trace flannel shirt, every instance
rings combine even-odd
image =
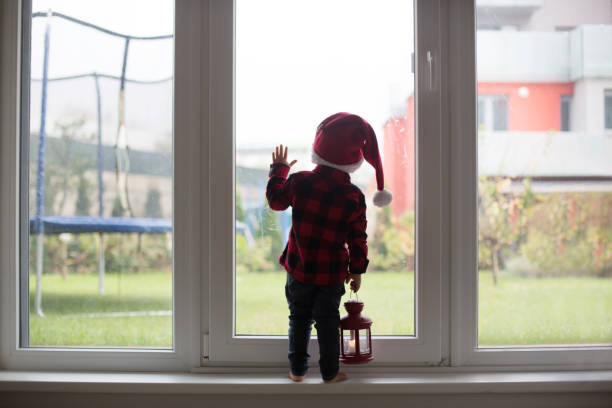
[[[343,283],[349,271],[353,274],[364,274],[369,262],[367,258],[366,209],[365,198],[360,189],[351,183],[348,173],[326,166],[319,165],[312,171],[306,171],[293,174],[287,179],[290,168],[283,164],[272,164],[266,191],[266,196],[271,209],[280,211],[292,206],[292,226],[287,244],[278,262],[296,279],[302,282],[325,286]]]

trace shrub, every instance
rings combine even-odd
[[[276,259],[272,262],[270,261],[269,256],[271,245],[270,238],[262,238],[255,240],[254,245],[250,246],[247,245],[246,238],[242,235],[236,235],[236,273],[259,272],[272,270],[281,270],[278,260],[280,252],[276,255]]]
[[[378,213],[374,233],[373,239],[369,239],[369,251],[370,267],[373,270],[386,271],[399,271],[414,270],[415,231],[414,212],[408,211],[398,217],[394,216],[390,208],[386,207]]]
[[[540,197],[538,205],[533,208],[528,217],[528,232],[526,240],[519,252],[531,263],[537,266],[537,272],[532,273],[538,276],[567,276],[571,275],[590,276],[607,276],[612,275],[612,216],[612,194],[587,193],[579,194],[553,194]]]
[[[155,186],[150,186],[148,189],[146,198],[144,211],[145,217],[152,218],[161,218],[163,213],[162,211],[161,202],[162,194],[159,188]]]
[[[170,272],[172,264],[172,252],[169,245],[170,234],[140,234],[118,234],[104,234],[105,246],[105,253],[106,271],[112,273],[132,273],[154,268],[155,269],[164,269]]]

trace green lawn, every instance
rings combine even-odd
[[[612,343],[612,279],[584,278],[554,278],[528,279],[509,276],[502,276],[498,286],[493,286],[490,272],[480,274],[479,324],[479,345],[583,344]]]
[[[30,314],[30,344],[42,346],[97,346],[172,347],[172,320],[170,315],[141,315],[147,311],[171,311],[171,275],[164,273],[106,276],[107,295],[97,295],[97,277],[93,275],[71,275],[65,280],[56,275],[43,277],[43,318]],[[493,286],[489,273],[480,273],[479,345],[587,344],[612,343],[612,279],[580,278],[528,279],[502,274],[499,286]],[[237,293],[236,318],[238,334],[286,334],[288,310],[284,296],[285,273],[248,273],[237,276]],[[370,272],[364,276],[359,298],[365,302],[365,313],[373,318],[373,335],[409,335],[413,333],[413,286],[414,278],[412,273],[382,273]],[[118,312],[135,312],[134,316],[99,315]],[[33,311],[34,283],[31,279],[31,310]]]
[[[287,335],[288,321],[288,308],[284,292],[286,274],[280,273],[244,273],[237,277],[236,334],[268,334]],[[361,289],[358,294],[360,300],[364,302],[364,313],[373,319],[372,330],[374,334],[385,335],[414,335],[414,275],[410,273],[368,273],[363,277]],[[348,287],[347,292],[343,297],[342,302],[349,298]],[[342,315],[347,314],[342,304],[340,310]]]
[[[106,296],[99,295],[97,275],[70,275],[65,280],[59,275],[43,275],[42,307],[45,317],[39,317],[34,312],[34,298],[35,278],[30,279],[30,344],[34,346],[111,346],[150,347],[172,347],[172,319],[170,315],[154,316],[141,315],[120,317],[112,316],[105,317],[98,314],[125,312],[170,311],[172,307],[171,275],[166,273],[149,273],[126,275],[107,274],[105,278]]]

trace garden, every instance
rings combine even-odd
[[[534,194],[527,179],[521,194],[507,194],[510,179],[481,180],[479,188],[479,344],[490,346],[513,346],[571,344],[599,344],[612,342],[612,193],[557,194]],[[97,289],[95,234],[81,234],[62,239],[54,235],[45,236],[45,271],[42,284],[44,317],[30,314],[30,345],[39,346],[172,347],[172,293],[171,252],[167,244],[169,235],[109,234],[107,241],[106,293],[102,296]],[[387,210],[379,210],[369,242],[371,264],[358,297],[366,304],[365,312],[374,320],[373,335],[414,335],[414,213],[407,212],[398,216]],[[281,239],[276,215],[267,208],[259,214],[263,221],[250,244],[242,234],[236,235],[236,335],[285,335],[287,328],[287,308],[283,289],[286,276],[277,263]],[[246,221],[247,211],[237,207],[238,221]]]

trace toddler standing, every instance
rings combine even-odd
[[[317,166],[311,171],[298,172],[287,178],[290,169],[297,161],[287,162],[288,149],[281,144],[272,154],[272,161],[266,195],[270,208],[280,211],[292,206],[292,224],[287,245],[278,261],[287,271],[285,292],[290,312],[289,321],[289,377],[296,382],[302,381],[308,369],[308,347],[313,319],[317,332],[320,354],[319,366],[324,382],[331,383],[345,380],[348,376],[339,370],[339,305],[342,296],[345,292],[344,283],[350,283],[351,290],[357,293],[361,284],[361,275],[365,273],[369,262],[367,256],[366,213],[365,197],[359,188],[351,183],[349,174],[359,168],[365,158],[376,170],[377,190],[373,203],[380,207],[389,204],[392,198],[391,193],[384,189],[384,176],[375,133],[371,126],[363,119],[356,115],[342,112],[329,116],[318,126],[313,147],[312,160]]]

